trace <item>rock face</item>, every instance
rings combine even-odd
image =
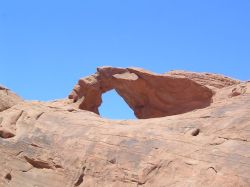
[[[22,101],[22,99],[14,93],[12,92],[8,89],[3,86],[0,85],[0,112],[11,107],[17,103]]]
[[[213,93],[210,103],[205,108],[193,110],[185,113],[160,118],[136,120],[113,120],[103,119],[95,113],[79,109],[85,105],[84,99],[88,98],[90,93],[97,93],[99,81],[98,74],[83,80],[84,84],[93,84],[88,94],[82,90],[83,86],[79,80],[80,92],[72,94],[71,98],[75,99],[76,103],[72,103],[72,100],[60,100],[52,102],[32,102],[28,101],[12,103],[12,107],[6,107],[0,113],[0,127],[6,130],[5,135],[0,134],[0,187],[32,187],[36,186],[43,187],[100,187],[118,187],[191,186],[231,187],[240,186],[246,187],[250,186],[250,88],[250,82],[240,82],[228,79],[230,84],[222,78],[215,84],[209,83],[210,77],[203,76],[203,84],[197,80],[188,81],[188,73],[181,79],[177,79],[163,76],[158,80],[167,79],[167,85],[171,85],[171,80],[175,82],[171,88],[177,92],[176,84],[182,85],[181,80],[189,84],[202,93]],[[121,69],[119,74],[116,69],[113,76],[117,77],[125,90],[123,79],[128,80],[129,88],[133,88],[130,83],[146,74],[142,81],[149,80],[147,72],[135,71]],[[108,86],[109,81],[102,83],[104,90],[113,87],[115,80]],[[159,85],[155,91],[157,93],[162,84],[159,80]],[[1,103],[6,95],[0,95]],[[7,129],[11,136],[6,135]],[[152,75],[154,81],[156,75]]]
[[[164,75],[168,75],[176,77],[182,76],[192,80],[200,84],[208,87],[212,89],[216,89],[217,88],[219,89],[237,84],[241,83],[240,82],[240,81],[232,79],[228,77],[222,75],[207,73],[200,73],[181,71],[171,71],[169,72],[168,72]]]
[[[8,89],[0,85],[0,112],[1,112],[5,110],[10,108],[16,104],[21,102],[22,100],[21,98],[14,93],[12,92]],[[0,138],[10,138],[14,136],[14,133],[15,129],[13,129],[10,125],[10,123],[12,123],[16,120],[14,119],[18,116],[13,115],[6,124],[3,121],[3,117],[0,117]]]
[[[137,117],[141,119],[160,117],[184,113],[192,110],[206,107],[210,105],[213,94],[212,90],[206,86],[202,85],[191,79],[184,76],[159,75],[137,68],[129,68],[125,69],[121,68],[105,67],[101,68],[98,68],[96,74],[80,79],[77,85],[69,96],[69,98],[79,102],[79,108],[85,110],[91,111],[99,114],[98,109],[102,102],[102,94],[112,89],[115,89],[117,93],[121,96],[132,109]]]

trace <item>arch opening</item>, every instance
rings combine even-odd
[[[134,112],[119,94],[113,89],[109,91],[102,94],[102,103],[99,107],[99,113],[101,117],[111,119],[137,119],[135,115],[134,116]]]

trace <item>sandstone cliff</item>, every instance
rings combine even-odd
[[[80,79],[67,99],[50,102],[38,102],[25,101],[4,87],[0,87],[0,186],[23,187],[67,187],[106,186],[123,187],[194,186],[250,186],[250,82],[243,82],[219,75],[212,74],[175,71],[160,75],[136,68],[120,68],[104,67],[98,69],[97,73],[91,76]],[[149,118],[134,120],[111,120],[101,118],[98,114],[98,108],[101,103],[101,94],[114,88],[134,111],[137,118]]]

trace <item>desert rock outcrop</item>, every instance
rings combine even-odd
[[[141,119],[159,117],[180,114],[196,109],[203,108],[209,106],[212,101],[213,91],[209,88],[194,81],[188,77],[182,76],[174,76],[166,74],[162,75],[150,72],[137,68],[123,68],[103,67],[97,69],[97,73],[88,77],[80,79],[72,92],[68,97],[76,102],[79,102],[79,108],[85,110],[94,112],[98,114],[98,108],[102,102],[102,94],[112,89],[115,89],[119,95],[123,98],[132,109],[137,117]]]
[[[188,77],[176,80],[168,76],[159,77],[159,83],[156,92],[161,88],[161,80],[166,79],[170,88],[177,91],[176,84],[183,86],[182,81],[201,92],[201,98],[207,93],[212,102],[202,108],[175,115],[159,118],[135,120],[114,120],[104,119],[90,111],[79,109],[79,105],[89,94],[81,91],[73,94],[71,99],[60,100],[52,102],[36,102],[26,101],[13,103],[0,112],[0,127],[11,132],[11,136],[0,136],[0,187],[65,187],[118,187],[193,186],[230,187],[241,186],[246,187],[250,186],[250,82],[236,82],[228,85],[214,86],[208,87],[209,82],[202,84],[195,80],[189,81]],[[148,74],[139,70],[116,69],[114,73],[106,71],[102,72],[110,79],[118,79],[123,84],[121,89],[125,89],[126,84],[130,89],[134,83],[129,83],[144,76],[148,79]],[[89,93],[99,93],[94,90],[100,89],[96,74],[78,83],[87,85],[92,84],[93,91],[88,86]],[[103,82],[103,89],[108,90],[115,84],[109,85],[110,81]],[[6,96],[1,94],[0,98],[2,102]],[[197,93],[193,99],[200,98]],[[79,100],[72,104],[72,99]],[[213,94],[211,98],[211,89]],[[158,79],[153,75],[154,79]]]
[[[22,101],[22,99],[14,93],[9,90],[10,89],[3,87],[5,86],[0,85],[0,112],[5,110]]]

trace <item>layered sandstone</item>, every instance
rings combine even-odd
[[[142,70],[118,69],[120,72],[106,74],[109,81],[104,80],[101,84],[106,91],[111,88],[118,89],[125,95],[124,88],[133,89],[133,93],[142,94],[147,94],[145,91],[141,92],[132,85],[141,85],[132,81],[143,79],[146,83],[152,76],[152,85],[159,81],[158,87],[154,87],[149,84],[151,89],[156,88],[155,93],[163,86],[168,86],[172,89],[167,89],[166,96],[172,90],[176,93],[178,89],[176,84],[183,86],[181,80],[201,92],[200,98],[195,92],[193,98],[203,102],[204,93],[209,93],[209,104],[205,107],[180,114],[159,118],[136,120],[112,120],[104,119],[92,112],[81,109],[90,93],[98,93],[100,83],[97,74],[79,82],[80,89],[75,88],[75,93],[70,95],[76,102],[72,104],[72,99],[59,100],[52,102],[35,102],[18,100],[10,105],[6,105],[6,94],[0,94],[0,100],[6,106],[0,113],[0,128],[11,133],[11,136],[0,134],[0,187],[35,187],[90,187],[94,186],[121,187],[186,186],[204,186],[221,187],[250,186],[250,92],[250,82],[239,82],[233,79],[219,80],[216,84],[222,86],[210,86],[215,84],[210,82],[208,77],[203,76],[204,84],[187,76],[189,72],[176,80],[176,75],[169,75],[158,78]],[[9,95],[8,99],[13,102],[17,95]],[[83,85],[87,85],[88,93],[82,89]],[[124,85],[120,87],[116,85],[116,80]],[[185,103],[189,97],[183,96],[185,98],[181,104]],[[192,95],[189,89],[185,87],[188,94]],[[130,99],[135,99],[128,94]],[[166,79],[166,85],[162,81]],[[162,92],[159,96],[165,96]],[[168,98],[163,100],[168,102]]]

